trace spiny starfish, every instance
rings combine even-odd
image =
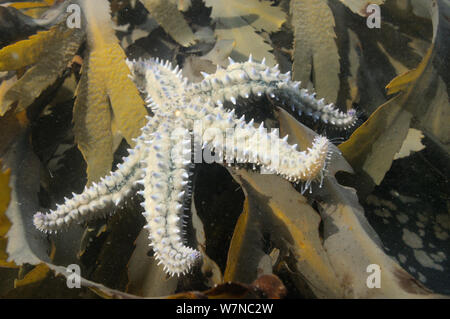
[[[139,88],[148,95],[146,102],[153,115],[142,129],[142,133],[135,141],[135,147],[128,150],[129,154],[117,168],[107,176],[70,199],[65,198],[65,203],[45,214],[39,212],[34,215],[34,226],[45,232],[55,232],[73,223],[87,220],[100,215],[101,209],[112,203],[117,205],[132,192],[136,184],[142,185],[144,189],[137,191],[145,199],[142,203],[151,245],[156,257],[169,275],[183,274],[189,271],[200,255],[198,251],[186,246],[181,237],[183,222],[183,204],[189,195],[189,169],[192,164],[192,136],[196,123],[201,123],[197,133],[203,137],[203,147],[210,147],[219,156],[225,157],[227,164],[238,162],[254,163],[293,182],[300,182],[308,187],[312,180],[322,179],[329,151],[329,141],[323,136],[316,137],[311,147],[305,151],[296,151],[296,145],[287,144],[287,135],[283,140],[273,133],[267,134],[262,123],[259,128],[255,127],[253,119],[247,123],[244,116],[238,119],[234,109],[228,110],[223,107],[224,103],[237,105],[237,97],[245,98],[266,95],[278,99],[299,112],[303,112],[326,123],[345,128],[354,125],[356,118],[354,111],[344,113],[337,110],[332,104],[326,105],[323,100],[317,100],[314,95],[299,87],[300,83],[291,81],[289,73],[281,74],[277,67],[269,68],[263,63],[255,63],[251,57],[245,63],[235,63],[232,59],[226,69],[218,68],[215,74],[204,74],[204,80],[199,83],[188,83],[177,66],[173,69],[172,64],[154,59],[128,62],[133,79]],[[260,149],[262,142],[278,143],[277,154],[280,160],[279,164],[272,154]],[[229,133],[235,144],[224,143],[220,134],[210,134],[212,128]],[[239,130],[245,133],[245,138],[237,134]]]

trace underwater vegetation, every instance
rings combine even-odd
[[[338,0],[203,0],[68,0],[0,1],[0,297],[136,298],[442,298],[450,295],[449,126],[449,7],[447,1],[372,0],[370,7],[362,1]],[[209,135],[209,128],[233,129],[232,139],[241,141],[235,130],[241,129],[247,138],[257,136],[280,145],[278,167],[274,155],[260,151],[261,140],[230,147],[220,135]],[[196,161],[197,151],[214,157],[215,161]],[[204,138],[197,146],[197,134]]]

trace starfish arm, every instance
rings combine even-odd
[[[173,67],[169,61],[165,61],[157,59],[140,60],[136,61],[127,61],[129,67],[131,71],[133,81],[135,82],[140,91],[147,94],[145,102],[146,102],[148,107],[156,114],[163,114],[173,108],[174,100],[179,99],[184,96],[185,88],[187,84],[187,79],[183,78],[181,69],[177,66]]]
[[[171,275],[180,275],[189,271],[200,255],[198,251],[184,245],[181,237],[183,221],[183,204],[188,192],[186,190],[189,175],[187,169],[191,164],[191,139],[187,130],[183,130],[179,136],[174,132],[174,127],[164,123],[153,135],[152,149],[142,163],[145,167],[145,177],[139,182],[145,186],[142,194],[144,198],[142,205],[145,210],[143,214],[146,219],[150,242],[156,257],[163,265],[165,271]]]
[[[248,98],[252,95],[257,96],[261,96],[264,94],[281,102],[292,111],[301,115],[303,113],[327,124],[330,124],[337,128],[348,128],[353,126],[356,122],[357,118],[355,110],[349,110],[347,113],[339,111],[333,104],[325,104],[324,99],[317,99],[315,93],[310,93],[305,89],[299,89],[300,82],[290,81],[290,72],[281,75],[278,66],[271,68],[261,63],[256,63],[250,60],[243,63],[231,62],[229,66],[225,69],[219,69],[213,74],[203,74],[205,78],[202,82],[189,85],[187,89],[186,96],[193,96],[203,95],[219,105],[227,101],[231,102],[235,105],[237,97]]]
[[[209,145],[221,159],[224,155],[226,163],[254,163],[271,173],[275,173],[292,182],[305,182],[308,187],[312,180],[318,179],[322,180],[330,150],[328,138],[318,135],[314,140],[312,145],[307,151],[297,151],[297,145],[289,145],[287,141],[288,135],[281,140],[278,135],[278,130],[274,130],[269,134],[262,124],[257,129],[252,120],[246,124],[244,117],[239,119],[235,118],[234,110],[227,111],[221,107],[215,107],[204,105],[201,112],[195,109],[198,107],[185,108],[184,115],[192,117],[196,114],[206,113],[195,118],[202,123],[200,129],[201,139],[203,148]]]
[[[133,189],[135,181],[142,177],[143,171],[140,165],[140,159],[145,156],[146,150],[143,146],[144,134],[137,141],[136,148],[128,150],[129,155],[123,159],[123,163],[118,165],[116,170],[100,180],[98,183],[94,183],[89,187],[85,187],[84,191],[80,194],[73,193],[73,197],[69,199],[65,197],[65,201],[63,205],[57,205],[56,209],[46,213],[37,212],[34,216],[33,220],[35,227],[44,232],[54,232],[68,226],[74,222],[81,222],[104,216],[102,209],[111,203],[118,205],[122,199],[128,195]]]

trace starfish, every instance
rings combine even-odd
[[[330,153],[327,137],[317,136],[308,150],[298,151],[296,145],[289,145],[286,136],[281,140],[276,132],[267,133],[262,122],[258,127],[253,120],[247,122],[244,116],[237,118],[235,108],[227,109],[225,105],[238,106],[238,99],[245,99],[264,95],[278,99],[298,113],[304,113],[316,119],[340,128],[346,128],[355,124],[356,116],[353,110],[346,113],[338,111],[332,104],[326,104],[304,89],[299,88],[300,82],[291,81],[289,72],[282,75],[277,66],[270,68],[263,63],[254,62],[250,56],[248,61],[239,64],[230,59],[230,65],[225,69],[219,67],[214,74],[204,74],[204,79],[199,83],[190,83],[182,75],[178,66],[174,67],[167,61],[156,59],[128,61],[132,78],[140,90],[147,95],[146,103],[153,116],[147,116],[148,123],[142,128],[142,133],[135,141],[135,147],[128,150],[129,154],[117,168],[97,183],[93,183],[80,194],[76,194],[48,213],[37,212],[34,216],[34,224],[39,230],[52,233],[69,226],[75,222],[79,223],[103,215],[102,210],[109,204],[119,205],[124,198],[135,191],[143,197],[142,205],[150,242],[155,256],[169,275],[187,274],[200,257],[200,252],[185,245],[182,237],[185,200],[190,197],[189,184],[190,169],[193,164],[193,139],[201,137],[201,148],[213,150],[215,158],[225,158],[227,164],[252,163],[260,168],[279,175],[288,180],[309,187],[312,181],[322,180]],[[276,154],[267,151],[266,145],[276,145]],[[228,142],[224,142],[222,132],[226,132]]]

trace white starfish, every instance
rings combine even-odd
[[[189,193],[189,169],[192,164],[192,133],[196,130],[202,137],[203,147],[213,147],[216,156],[224,157],[229,164],[237,161],[256,164],[293,182],[302,182],[308,187],[313,180],[322,178],[329,150],[329,142],[325,137],[317,136],[309,150],[297,152],[296,145],[287,144],[287,136],[281,140],[275,133],[267,134],[262,123],[257,129],[252,120],[247,123],[244,116],[238,119],[234,110],[226,110],[223,106],[224,102],[238,103],[237,98],[246,98],[265,94],[291,105],[293,109],[339,127],[348,127],[354,124],[356,118],[354,112],[343,113],[299,88],[299,82],[291,82],[289,74],[280,74],[278,67],[270,68],[261,63],[252,62],[251,56],[248,62],[236,63],[230,59],[230,65],[225,69],[219,68],[214,75],[204,74],[205,78],[201,83],[192,84],[182,77],[177,65],[174,69],[169,62],[161,62],[157,59],[129,62],[133,78],[140,89],[148,94],[147,103],[154,116],[150,117],[140,136],[136,140],[136,145],[115,171],[70,199],[65,198],[65,203],[45,214],[39,212],[34,215],[34,225],[44,232],[55,232],[75,222],[79,222],[100,216],[102,209],[112,202],[116,205],[131,192],[136,184],[142,185],[144,189],[137,192],[145,198],[142,203],[151,245],[156,257],[170,275],[183,274],[189,271],[200,255],[198,251],[186,246],[181,238],[183,219],[183,204]],[[277,150],[280,162],[261,145],[266,142],[270,145],[278,145]],[[224,143],[222,134],[210,134],[213,128],[227,133],[234,144]],[[200,122],[200,129],[194,126]]]

